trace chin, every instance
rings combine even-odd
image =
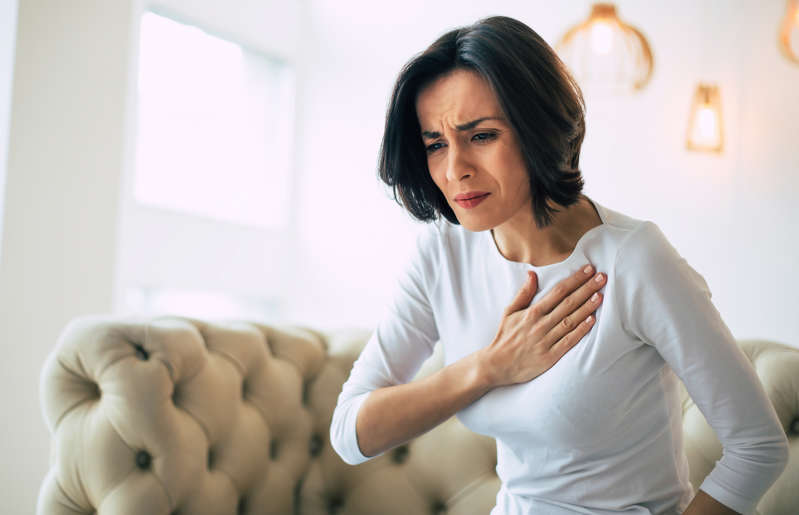
[[[485,221],[470,219],[470,217],[457,216],[457,213],[456,216],[460,224],[463,228],[472,232],[479,232],[488,230],[496,226]]]

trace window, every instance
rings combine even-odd
[[[114,300],[116,312],[147,314],[169,313],[214,318],[238,317],[265,320],[282,316],[294,249],[289,200],[293,179],[291,162],[294,126],[294,78],[292,65],[147,10],[141,16],[138,69],[135,79],[135,129],[131,135],[131,160],[122,210]]]
[[[134,199],[143,204],[259,227],[282,228],[288,221],[290,177],[290,161],[293,127],[293,75],[286,64],[245,49],[241,46],[151,12],[144,12],[141,23],[138,87],[138,123],[133,191]]]

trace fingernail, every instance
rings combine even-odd
[[[602,274],[598,274],[595,279],[595,280],[597,283],[601,283],[603,280],[603,276]]]
[[[597,301],[599,297],[598,293],[595,292],[591,297],[591,301],[597,302],[595,301]]]
[[[585,274],[590,274],[592,270],[592,269],[591,265],[587,265],[583,270]]]

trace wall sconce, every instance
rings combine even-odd
[[[593,5],[589,18],[568,30],[555,46],[556,51],[571,70],[579,84],[590,89],[597,88],[620,92],[641,90],[648,82],[653,72],[653,60],[650,46],[641,32],[620,20],[617,15],[615,5],[607,3],[598,3]]]
[[[791,61],[795,63],[799,64],[799,0],[787,0],[786,13],[779,32],[779,45],[783,55]]]
[[[686,145],[687,150],[702,151],[710,151],[720,153],[723,148],[723,128],[719,90],[718,86],[710,84],[704,84],[700,83],[695,92],[691,109],[687,134]]]

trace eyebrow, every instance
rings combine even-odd
[[[456,125],[456,129],[459,131],[466,131],[472,129],[482,122],[488,120],[495,120],[504,121],[503,118],[498,117],[494,116],[484,117],[473,120],[460,125]],[[441,137],[441,133],[437,131],[428,131],[424,130],[426,131],[422,131],[422,137],[426,139],[435,139]]]

